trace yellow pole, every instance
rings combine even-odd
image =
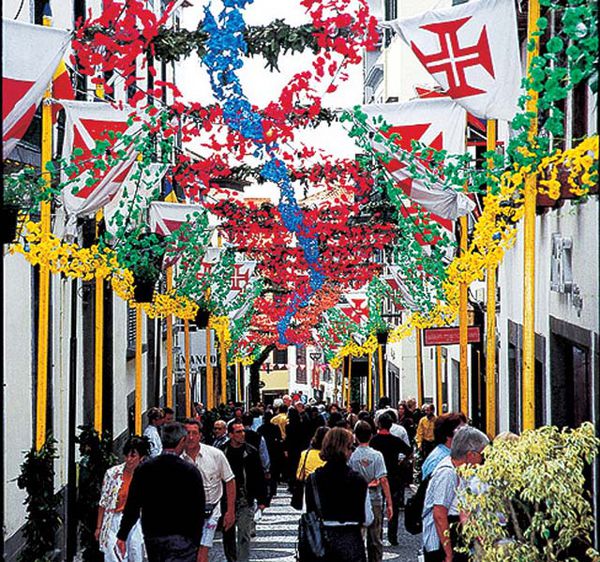
[[[237,402],[241,402],[242,398],[241,399],[242,389],[242,367],[241,363],[238,359],[236,362],[236,379],[237,383],[236,388],[236,400]]]
[[[103,423],[102,415],[103,401],[103,343],[104,329],[103,325],[104,315],[104,278],[100,273],[96,273],[95,278],[95,301],[94,316],[95,314],[94,333],[94,428],[101,436]],[[104,99],[104,87],[100,84],[96,86],[96,97],[100,99]],[[96,213],[96,229],[103,216],[102,209]]]
[[[372,364],[372,353],[368,353],[367,357],[368,361],[368,366],[367,389],[367,406],[369,411],[371,411],[373,403],[373,387]]]
[[[166,381],[166,403],[168,407],[173,408],[173,316],[170,314],[166,316]],[[171,266],[166,269],[166,288],[168,294],[173,289],[173,272]]]
[[[535,235],[537,180],[536,174],[532,172],[525,178],[524,199],[524,270],[523,293],[523,338],[522,347],[523,351],[522,392],[522,410],[523,430],[534,429],[535,425]],[[534,35],[537,30],[537,22],[540,16],[540,9],[539,0],[529,0],[528,21],[528,41],[533,41],[534,49],[527,52],[527,69],[531,68],[531,60],[539,55],[539,37]],[[537,112],[538,92],[529,89],[526,107],[527,112],[535,115],[530,124],[528,139],[532,145],[535,141],[538,129],[537,120]]]
[[[214,402],[215,396],[214,379],[214,375],[211,360],[211,330],[208,326],[205,331],[206,333],[206,380],[207,390],[206,388],[207,402],[207,409],[210,410],[215,406]]]
[[[102,416],[103,388],[102,384],[103,374],[103,338],[104,332],[103,328],[104,304],[104,280],[101,274],[97,273],[95,277],[95,309],[94,368],[94,429],[100,434],[102,434]]]
[[[437,403],[436,405],[437,415],[441,415],[443,410],[442,381],[442,347],[438,345],[436,348],[436,393]]]
[[[50,281],[50,271],[47,265],[41,265],[39,272],[39,300],[38,323],[38,346],[37,369],[36,404],[36,449],[40,450],[46,440],[46,432],[47,422],[46,418],[47,406],[48,372],[48,356]],[[51,175],[45,168],[52,158],[52,109],[50,103],[52,95],[51,88],[48,88],[44,94],[42,104],[42,128],[41,161],[42,176],[45,184],[44,188],[49,188],[51,183]],[[42,235],[49,235],[51,231],[51,203],[44,200],[41,204],[41,225]],[[51,27],[51,17],[43,16],[43,26]]]
[[[188,418],[191,416],[191,406],[190,389],[191,379],[190,372],[191,374],[190,363],[190,341],[189,320],[185,319],[184,322],[184,333],[185,341],[184,339],[185,353],[185,417]]]
[[[487,307],[486,322],[486,432],[492,439],[496,434],[496,324],[496,266],[488,266],[486,277]],[[487,120],[487,150],[492,151],[496,149],[496,120]],[[491,159],[487,161],[491,169]]]
[[[206,383],[207,409],[210,410],[215,407],[214,403],[215,399],[214,378],[211,360],[211,337],[210,321],[205,331],[206,335]],[[208,304],[210,297],[210,288],[206,289],[205,299],[207,304]]]
[[[417,379],[417,400],[419,408],[423,405],[424,396],[423,389],[423,374],[422,355],[421,328],[415,328],[416,350]]]
[[[349,361],[348,368],[347,389],[347,396],[346,403],[347,407],[349,407],[351,398],[351,384],[352,362],[352,355],[348,356]]]
[[[469,416],[468,397],[468,311],[467,305],[468,285],[464,281],[459,284],[459,330],[460,352],[460,409],[465,415]],[[467,216],[460,216],[460,251],[461,255],[465,255],[467,248]]]
[[[221,403],[226,405],[227,401],[227,350],[224,341],[220,342],[221,368]]]
[[[378,344],[378,361],[379,383],[379,399],[386,394],[384,384],[383,360],[383,346]]]
[[[142,348],[142,310],[141,305],[136,304],[136,331],[135,364],[135,435],[142,435]]]

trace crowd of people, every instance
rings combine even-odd
[[[286,395],[268,405],[258,404],[246,411],[235,403],[220,409],[219,419],[200,404],[194,404],[195,416],[175,422],[172,409],[151,408],[147,413],[148,423],[143,436],[130,437],[123,451],[125,462],[106,471],[98,513],[96,537],[107,561],[142,562],[145,554],[150,562],[207,562],[218,529],[222,532],[224,553],[228,562],[249,562],[254,527],[282,484],[292,493],[292,506],[321,518],[326,534],[326,559],[341,562],[381,562],[384,551],[384,527],[387,519],[386,542],[397,546],[399,515],[405,506],[405,491],[411,483],[426,485],[422,509],[423,551],[425,561],[448,561],[464,560],[464,553],[457,551],[456,524],[458,520],[457,495],[460,480],[455,469],[464,463],[477,464],[488,441],[485,435],[469,425],[463,413],[436,414],[432,404],[418,408],[415,399],[404,400],[394,408],[385,396],[373,413],[353,402],[346,410],[337,405],[303,401]]]

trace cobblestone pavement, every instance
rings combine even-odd
[[[278,494],[273,500],[271,506],[263,514],[262,518],[257,524],[256,537],[252,539],[251,562],[263,562],[274,560],[281,562],[295,562],[295,547],[297,536],[299,513],[290,506],[290,495],[284,488],[280,487]],[[384,561],[403,562],[416,562],[421,545],[421,535],[414,536],[404,531],[403,512],[400,516],[398,546],[390,546],[386,539],[386,533],[384,529]],[[222,562],[226,560],[223,552],[220,534],[218,534],[210,558],[210,562]]]

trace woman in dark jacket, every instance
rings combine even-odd
[[[348,430],[341,428],[332,428],[325,436],[321,452],[321,458],[326,461],[326,465],[318,469],[309,477],[306,486],[306,511],[317,513],[313,485],[316,487],[321,507],[321,514],[326,532],[325,548],[326,552],[325,559],[338,562],[366,562],[366,555],[360,527],[372,523],[372,514],[367,494],[367,483],[361,475],[349,467],[347,462],[352,452],[353,434]]]
[[[288,410],[288,423],[286,427],[286,434],[284,446],[287,455],[287,459],[289,475],[289,483],[293,482],[296,472],[301,452],[306,448],[305,442],[305,427],[296,408],[293,407]]]

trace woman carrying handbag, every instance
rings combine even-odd
[[[348,430],[341,428],[333,428],[325,436],[320,456],[326,463],[309,477],[306,489],[306,513],[301,517],[299,539],[299,562],[366,562],[365,548],[361,532],[362,525],[371,525],[373,517],[371,506],[367,493],[367,484],[363,477],[348,466],[347,462],[352,452],[353,434]],[[314,546],[319,544],[319,537],[323,548],[322,552],[314,552]]]

